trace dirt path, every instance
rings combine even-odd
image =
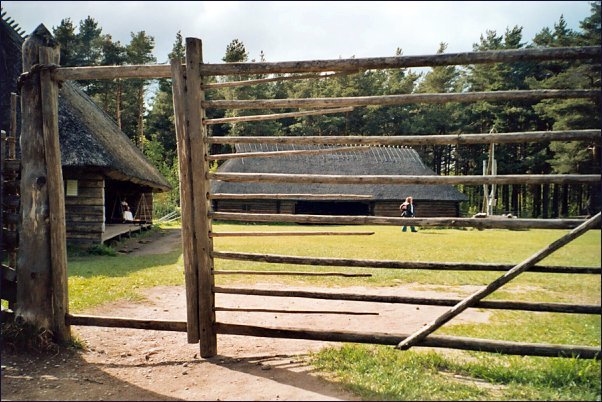
[[[25,356],[6,351],[2,354],[2,400],[286,400],[358,400],[355,396],[318,376],[306,362],[306,354],[326,346],[326,342],[247,337],[227,335],[218,335],[218,356],[210,359],[199,358],[197,344],[187,344],[185,333],[94,327],[73,327],[73,332],[88,346],[84,352],[64,351],[55,356]],[[217,294],[216,306],[224,307],[271,308],[295,310],[325,310],[378,312],[378,315],[302,314],[216,312],[218,322],[239,323],[269,326],[362,331],[410,333],[430,321],[445,308],[386,304]],[[185,320],[185,288],[176,286],[147,289],[144,293],[146,301],[139,303],[113,303],[94,310],[90,314],[139,318]],[[145,242],[125,246],[133,254],[165,252],[179,246],[179,235],[174,231]],[[443,296],[450,297],[458,295],[416,290],[406,286],[383,288],[336,288],[329,291],[390,295]],[[458,321],[487,321],[488,313],[468,310]],[[255,287],[268,289],[271,284],[261,283]],[[327,289],[302,287],[304,290],[327,291]],[[279,286],[279,290],[300,288]]]

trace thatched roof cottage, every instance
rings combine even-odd
[[[69,244],[91,245],[103,242],[107,237],[107,225],[123,222],[120,202],[126,199],[137,221],[152,222],[152,193],[170,190],[169,183],[120,129],[111,117],[102,111],[75,83],[65,82],[59,90],[59,137],[65,192],[67,239]],[[16,92],[16,81],[22,70],[21,49],[24,39],[3,17],[0,23],[2,49],[0,66],[1,84],[1,128],[8,132],[10,119],[10,92]]]
[[[333,199],[313,200],[301,196],[291,200],[275,199],[217,199],[213,201],[213,210],[221,212],[245,212],[268,213],[349,215],[400,216],[399,206],[407,196],[413,196],[418,217],[441,217],[460,216],[460,202],[467,200],[466,196],[450,185],[444,185],[328,184],[256,183],[214,181],[212,185],[212,193],[243,194],[341,194],[370,196],[364,200],[349,196],[348,200]],[[305,155],[292,155],[281,157],[260,157],[233,159],[228,160],[218,168],[218,172],[256,173],[322,174],[363,176],[368,175],[436,175],[431,169],[424,165],[417,152],[413,148],[391,147],[372,147],[366,151],[359,151]],[[318,146],[297,146],[257,144],[236,144],[236,152],[260,152],[295,149],[314,149]]]

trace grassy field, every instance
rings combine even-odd
[[[383,400],[600,400],[600,362],[592,360],[506,356],[474,352],[413,350],[400,352],[388,347],[344,344],[339,347],[325,349],[311,356],[310,360],[325,377],[342,384],[365,399]],[[253,237],[214,238],[215,250],[306,256],[417,261],[447,261],[515,264],[527,258],[567,232],[562,230],[531,230],[527,231],[431,229],[421,230],[417,233],[402,233],[399,227],[354,226],[249,225],[214,223],[214,231],[275,231],[282,230],[375,231],[373,236]],[[70,310],[76,312],[116,299],[139,300],[138,290],[144,287],[184,284],[181,251],[168,254],[138,257],[124,256],[86,256],[69,258],[69,288]],[[600,346],[600,316],[493,310],[488,324],[448,324],[436,333],[526,342]],[[433,272],[429,271],[296,266],[216,260],[215,269],[292,270],[358,272],[371,272],[372,278],[270,277],[271,282],[301,286],[387,286],[408,285],[423,289],[449,290],[460,285],[485,285],[500,276],[502,272]],[[600,275],[580,275],[525,273],[488,298],[587,304],[600,304],[601,292]],[[589,232],[544,260],[541,264],[600,267],[600,230]],[[268,281],[266,276],[216,275],[216,284],[251,284],[255,281]]]

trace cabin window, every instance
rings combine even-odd
[[[66,196],[78,196],[78,180],[66,180],[66,190],[65,192]]]

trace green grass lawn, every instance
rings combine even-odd
[[[593,360],[507,356],[475,352],[411,350],[402,353],[390,347],[344,344],[339,347],[328,348],[310,356],[311,363],[329,380],[338,382],[364,399],[390,400],[600,400],[600,362]],[[235,237],[214,238],[215,250],[305,256],[394,260],[517,264],[568,232],[564,230],[533,230],[525,231],[487,230],[425,229],[415,233],[402,233],[399,227],[381,226],[333,226],[234,224],[214,223],[213,231],[277,231],[281,230],[374,231],[373,236]],[[139,300],[141,288],[159,285],[178,285],[184,283],[182,256],[180,250],[168,254],[138,257],[124,256],[89,256],[69,258],[69,288],[70,310],[76,313],[103,303],[120,299]],[[431,271],[300,266],[235,261],[215,259],[215,269],[284,270],[371,272],[372,278],[309,277],[295,276],[277,277],[234,275],[216,275],[216,285],[252,284],[258,281],[280,284],[332,287],[357,286],[411,286],[423,289],[456,290],[458,285],[485,285],[504,273],[500,272]],[[600,316],[491,310],[491,318],[488,324],[448,324],[435,333],[512,341],[600,346]],[[526,272],[488,298],[496,299],[587,304],[600,304],[601,292],[600,275],[543,274]],[[545,259],[539,264],[600,267],[600,230],[591,231]]]

